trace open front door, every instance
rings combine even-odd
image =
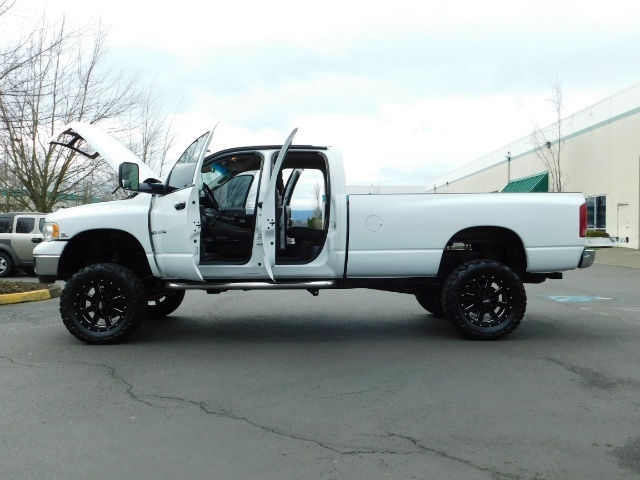
[[[272,281],[275,281],[273,274],[273,266],[275,265],[276,251],[276,216],[277,212],[276,197],[275,193],[278,174],[282,167],[283,162],[287,152],[297,132],[297,127],[290,134],[281,149],[271,173],[267,190],[263,202],[259,203],[259,224],[262,232],[264,264],[268,274]]]
[[[181,156],[167,178],[167,194],[153,197],[150,209],[150,232],[157,264],[165,276],[187,280],[204,281],[198,267],[200,259],[201,226],[199,188],[202,162],[215,130],[211,130],[194,141]]]

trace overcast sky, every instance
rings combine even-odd
[[[170,107],[182,101],[183,108],[176,122],[182,147],[220,120],[212,151],[236,145],[282,143],[292,128],[299,127],[296,144],[335,145],[342,149],[349,184],[373,185],[430,185],[434,179],[530,133],[535,122],[543,126],[553,122],[553,112],[546,101],[556,77],[563,83],[564,115],[571,115],[640,81],[640,1],[432,1],[357,2],[325,0],[321,2],[285,1],[214,1],[146,2],[131,0],[18,0],[16,8],[26,13],[47,11],[51,19],[60,11],[81,22],[100,19],[109,28],[110,64],[132,72],[139,71],[146,82],[156,81]]]

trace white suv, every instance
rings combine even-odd
[[[10,213],[0,213],[0,278],[6,277],[12,274],[14,268],[20,268],[30,273],[33,272],[33,250],[37,244],[43,241],[44,220],[47,213],[31,212],[12,212]]]

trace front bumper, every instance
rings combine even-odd
[[[60,259],[60,255],[40,255],[34,257],[34,268],[40,283],[51,283],[57,279],[58,265]]]
[[[587,268],[591,266],[594,262],[596,253],[595,250],[587,249],[586,248],[583,252],[582,257],[580,263],[578,267],[581,268]]]
[[[54,241],[50,242],[44,242],[38,245],[34,250],[34,269],[41,283],[51,283],[57,279],[59,262],[63,251],[67,244],[67,241]]]

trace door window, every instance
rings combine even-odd
[[[276,192],[277,199],[276,208],[277,235],[276,242],[276,264],[298,264],[309,263],[319,255],[325,243],[328,229],[330,213],[329,208],[330,186],[327,180],[326,157],[316,153],[290,152],[285,160],[276,185],[280,185]]]
[[[291,224],[293,225],[322,230],[324,226],[325,220],[324,216],[325,212],[324,206],[326,197],[325,190],[324,174],[319,169],[305,169],[298,172],[299,176],[287,201],[288,206],[291,212]],[[291,172],[285,171],[283,177],[291,176]]]
[[[35,218],[31,217],[18,217],[16,223],[16,233],[20,233],[25,234],[31,233],[34,229],[35,225]]]
[[[203,211],[202,228],[203,248],[202,263],[221,262],[241,263],[249,261],[252,255],[255,235],[255,202],[263,159],[262,155],[255,152],[245,152],[237,154],[228,154],[217,157],[208,157],[201,170],[200,203]]]
[[[201,154],[204,148],[206,148],[209,132],[207,132],[192,143],[179,158],[177,162],[170,173],[167,183],[169,191],[181,189],[192,185],[196,167]]]
[[[587,214],[588,230],[606,230],[606,196],[602,195],[603,196],[594,196],[586,198],[587,210]]]

